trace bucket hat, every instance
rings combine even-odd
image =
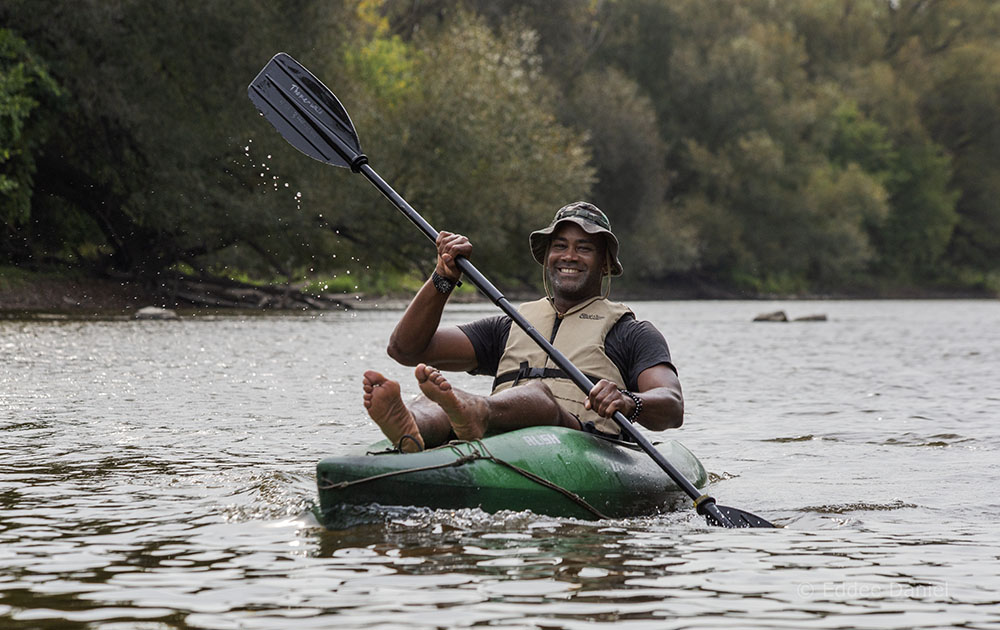
[[[611,232],[609,219],[601,210],[591,203],[581,201],[568,204],[557,211],[551,223],[545,228],[532,232],[529,237],[529,242],[534,259],[541,265],[545,266],[545,257],[552,234],[561,223],[572,222],[576,224],[589,234],[602,234],[605,238],[610,261],[610,273],[613,277],[622,275],[623,269],[618,257],[619,243],[615,235]]]

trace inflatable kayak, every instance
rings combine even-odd
[[[589,519],[632,517],[672,511],[686,496],[652,460],[636,446],[571,429],[556,427],[533,427],[468,442],[458,442],[417,453],[404,454],[387,450],[388,442],[377,443],[365,454],[325,458],[317,464],[320,518],[327,527],[339,530],[361,506],[412,506],[439,509],[479,508],[487,512],[528,510],[543,515]],[[670,463],[700,489],[708,479],[704,468],[691,452],[675,440],[657,446]]]

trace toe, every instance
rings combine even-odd
[[[414,374],[418,382],[422,383],[426,381],[428,377],[428,373],[426,364],[420,362],[415,369]]]

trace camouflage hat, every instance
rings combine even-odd
[[[565,206],[558,210],[549,226],[543,229],[532,232],[529,238],[530,245],[534,259],[540,264],[545,265],[545,258],[552,232],[562,223],[569,221],[578,225],[589,234],[604,234],[611,266],[610,275],[619,276],[624,272],[618,257],[619,243],[610,228],[610,221],[604,213],[594,205],[586,202],[575,202]]]

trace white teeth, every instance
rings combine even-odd
[[[580,273],[580,271],[576,269],[560,268],[558,271],[561,273],[569,274],[573,274]]]

